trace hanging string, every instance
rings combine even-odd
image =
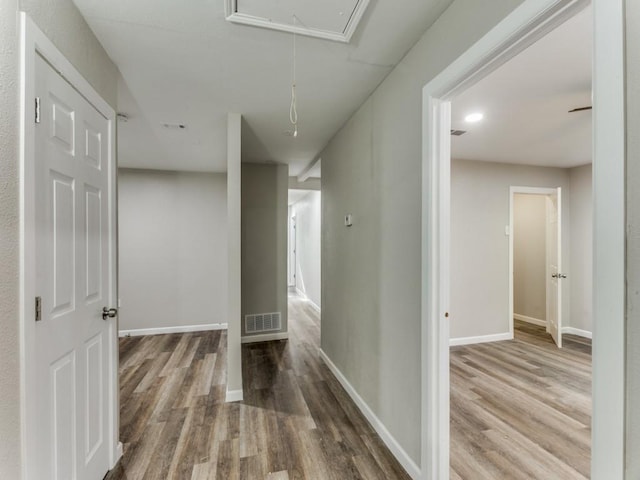
[[[292,81],[291,94],[290,117],[290,121],[294,128],[293,135],[295,137],[297,137],[298,131],[297,126],[298,118],[297,109],[296,86],[296,74],[297,52],[296,37],[296,33],[294,30],[293,37],[293,64]],[[293,24],[295,28],[297,25],[297,18],[295,14],[293,16]]]

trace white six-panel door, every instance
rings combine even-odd
[[[102,319],[101,310],[109,300],[109,239],[108,182],[109,128],[107,120],[42,58],[36,57],[36,94],[40,101],[40,122],[36,125],[35,142],[36,206],[36,256],[37,272],[36,293],[41,299],[41,319],[36,323],[37,417],[38,431],[37,478],[55,480],[84,479],[102,479],[109,467],[110,458],[109,433],[109,322]]]

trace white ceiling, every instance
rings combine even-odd
[[[289,189],[288,192],[288,206],[290,206],[296,203],[307,195],[314,190],[305,190]]]
[[[119,68],[123,77],[118,103],[118,110],[130,115],[129,122],[119,124],[119,164],[128,167],[174,169],[201,171],[224,171],[226,167],[226,112],[242,113],[245,120],[243,132],[243,161],[281,161],[290,165],[290,176],[298,175],[318,154],[334,134],[391,70],[420,36],[453,0],[372,0],[350,44],[344,44],[298,36],[298,94],[299,136],[294,138],[283,133],[290,130],[289,110],[292,63],[292,34],[233,24],[225,21],[224,0],[74,0],[96,35]],[[166,130],[162,123],[182,123],[188,127],[183,130]],[[295,11],[296,17],[307,18],[304,11]]]
[[[352,14],[358,4],[358,0],[324,0],[320,1],[314,0],[237,0],[237,12],[267,19],[273,22],[290,25],[304,26],[313,29],[330,31],[340,33],[344,32]],[[294,22],[292,12],[296,12],[296,17],[299,21]]]
[[[568,113],[573,108],[591,105],[592,12],[589,8],[568,21],[463,93],[452,102],[452,128],[468,131],[463,136],[451,136],[452,158],[568,168],[591,163],[592,154],[591,111]],[[476,124],[466,123],[463,117],[472,112],[484,112],[484,119]]]

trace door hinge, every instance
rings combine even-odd
[[[35,100],[35,123],[38,124],[39,124],[41,120],[40,113],[40,97],[36,97]]]
[[[36,322],[41,321],[42,317],[42,300],[40,296],[35,297],[35,320]]]

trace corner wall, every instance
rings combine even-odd
[[[434,77],[521,3],[521,0],[498,0],[490,2],[456,0],[426,32],[413,48],[321,152],[322,162],[322,349],[375,414],[404,453],[402,462],[415,476],[421,453],[421,379],[420,375],[421,265],[422,88]],[[353,213],[354,225],[348,229],[343,226],[343,215]]]
[[[21,450],[20,373],[19,292],[19,166],[19,96],[20,82],[18,69],[19,65],[18,10],[24,9],[53,42],[107,102],[115,108],[118,69],[106,54],[71,0],[0,0],[0,126],[0,262],[2,269],[0,280],[0,325],[2,332],[0,339],[0,430],[2,438],[12,441],[0,441],[0,478],[15,479],[20,478],[23,459]]]
[[[243,163],[242,168],[242,239],[241,243],[242,259],[242,337],[253,335],[246,332],[244,322],[245,315],[277,312],[281,312],[281,329],[269,334],[287,332],[288,288],[287,276],[288,232],[288,165]]]

